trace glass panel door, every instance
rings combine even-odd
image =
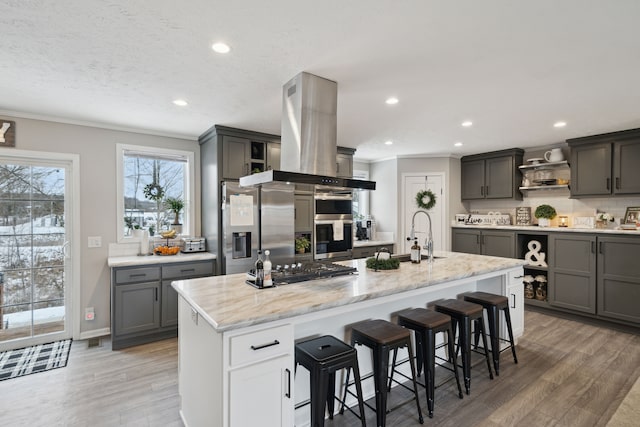
[[[43,165],[36,162],[20,161],[0,158],[0,349],[10,347],[16,348],[26,345],[47,342],[72,336],[67,325],[69,307],[66,301],[66,288],[65,283],[68,260],[65,254],[67,245],[66,202],[68,167],[64,165]]]

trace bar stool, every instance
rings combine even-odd
[[[509,338],[510,347],[513,355],[514,363],[518,363],[515,349],[508,300],[506,296],[477,291],[478,292],[468,292],[463,294],[464,300],[473,303],[482,305],[487,314],[491,344],[491,348],[496,375],[499,375],[500,341],[508,341],[505,339],[500,338],[499,310],[504,312]],[[478,341],[478,337],[476,334],[475,341],[476,348]]]
[[[399,348],[408,347],[412,377],[413,391],[416,402],[420,425],[424,422],[419,402],[412,348],[410,331],[398,325],[382,319],[376,319],[359,322],[351,326],[351,345],[361,344],[370,348],[373,353],[373,373],[375,389],[377,427],[386,427],[386,413],[394,409],[387,409],[387,405],[389,352]],[[411,399],[398,405],[399,406],[409,402],[414,399]],[[393,371],[396,366],[391,366]]]
[[[425,372],[425,384],[429,414],[429,418],[433,418],[435,383],[436,348],[435,341],[435,334],[441,332],[447,334],[448,357],[448,362],[451,363],[458,389],[459,398],[463,398],[457,366],[454,345],[454,337],[451,317],[445,314],[422,308],[414,308],[405,310],[397,313],[399,325],[412,330],[415,332],[418,361],[418,375],[420,375],[421,365],[424,364]],[[393,364],[395,365],[396,352],[394,358]]]
[[[333,420],[334,406],[334,400],[337,399],[342,404],[340,414],[344,411],[344,401],[335,396],[335,372],[346,367],[348,377],[350,369],[353,369],[360,415],[356,414],[351,408],[346,408],[360,419],[363,427],[366,426],[362,393],[356,350],[351,346],[332,336],[327,335],[297,343],[295,347],[295,363],[303,366],[310,372],[311,418],[311,427],[324,427],[325,410],[328,406],[329,418]]]
[[[471,366],[470,362],[471,346],[471,322],[476,319],[483,319],[483,307],[480,305],[461,300],[453,299],[445,299],[434,302],[435,310],[451,316],[454,334],[459,323],[459,327],[458,348],[455,353],[457,357],[457,350],[461,350],[463,374],[465,386],[466,394],[470,395],[470,372]],[[493,379],[493,375],[487,347],[486,339],[483,322],[479,322],[478,327],[482,335],[484,349],[484,353],[489,373],[490,379]]]

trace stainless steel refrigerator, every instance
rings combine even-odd
[[[294,258],[294,188],[293,184],[275,183],[259,187],[240,187],[237,181],[223,181],[222,186],[222,228],[221,233],[222,239],[221,250],[223,274],[229,274],[247,272],[252,268],[257,258],[257,250],[270,250],[270,255],[273,265],[291,263]]]

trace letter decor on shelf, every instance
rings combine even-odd
[[[428,210],[434,207],[436,203],[436,197],[432,191],[427,189],[428,190],[419,191],[416,195],[416,203],[419,208],[426,210]]]
[[[0,121],[0,147],[15,147],[15,137],[16,133],[15,132],[16,126],[14,121]]]
[[[525,255],[525,259],[529,265],[534,266],[547,267],[547,263],[545,261],[546,256],[544,252],[540,252],[542,245],[539,241],[535,240],[530,240],[527,245],[529,250]]]

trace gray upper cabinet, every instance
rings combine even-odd
[[[281,144],[273,143],[268,143],[267,147],[266,170],[280,170],[281,146]]]
[[[511,149],[494,152],[462,157],[461,162],[461,190],[462,200],[487,199],[509,199],[522,200],[522,194],[517,190],[521,181],[519,167],[522,163],[524,150],[518,149]]]
[[[294,229],[296,233],[312,233],[314,227],[313,224],[313,217],[314,213],[313,206],[314,200],[313,195],[307,194],[295,194],[294,204],[295,206],[294,216],[295,220],[295,227]]]
[[[336,166],[336,176],[344,178],[353,178],[353,156],[355,152],[355,149],[344,147],[337,147]]]
[[[487,230],[476,230],[455,228],[452,232],[452,250],[456,252],[461,252],[482,255],[515,258],[516,254],[515,247],[515,232],[509,231]]]
[[[640,239],[636,237],[622,237],[604,236],[598,238],[597,287],[598,315],[606,317],[640,324],[640,262]]]
[[[592,314],[596,314],[596,254],[595,250],[596,240],[595,235],[582,235],[575,233],[550,233],[549,238],[550,254],[551,258],[549,264],[549,303],[554,306]]]
[[[231,136],[223,136],[222,153],[222,178],[227,179],[238,179],[249,174],[249,169],[251,158],[251,141],[247,139],[239,138]]]
[[[595,197],[613,195],[619,195],[640,194],[640,168],[636,165],[640,164],[640,129],[630,130],[567,140],[571,150],[571,197]]]

